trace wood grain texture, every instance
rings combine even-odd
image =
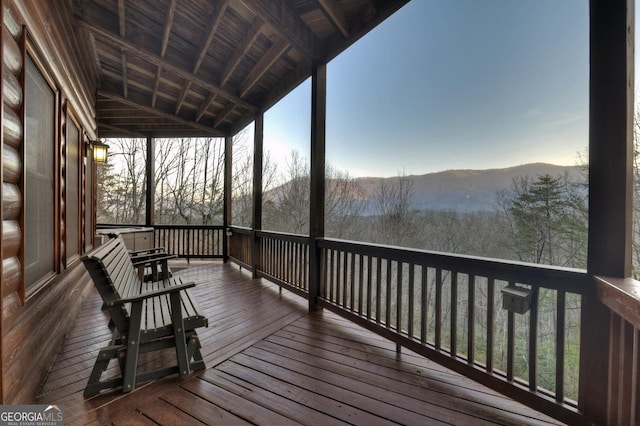
[[[109,337],[107,319],[100,309],[100,300],[93,290],[87,300],[35,402],[64,404],[68,424],[146,424],[150,421],[161,424],[363,424],[497,424],[542,425],[559,423],[407,350],[398,356],[394,344],[326,311],[308,314],[306,301],[287,292],[280,294],[276,286],[264,280],[253,280],[249,273],[229,264],[214,263],[201,263],[177,272],[184,280],[194,280],[198,284],[194,290],[211,325],[200,333],[203,355],[209,367],[204,373],[181,378],[174,376],[152,382],[123,397],[119,392],[107,393],[85,400],[81,394],[91,366],[92,355]],[[156,362],[149,357],[141,364]]]

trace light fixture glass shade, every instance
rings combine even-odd
[[[106,163],[108,154],[108,145],[98,142],[97,142],[93,144],[93,158],[96,163]]]

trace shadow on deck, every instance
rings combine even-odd
[[[177,273],[186,281],[197,281],[196,294],[202,309],[209,318],[210,328],[198,330],[207,369],[183,378],[173,376],[142,385],[129,395],[114,391],[85,400],[82,394],[99,348],[107,344],[110,337],[106,316],[100,310],[101,302],[96,292],[92,291],[83,306],[74,328],[70,333],[38,396],[37,404],[61,404],[64,408],[66,424],[279,424],[456,424],[460,425],[483,424],[560,424],[554,420],[406,350],[397,355],[394,344],[326,311],[307,313],[307,301],[285,291],[280,294],[277,287],[264,280],[252,280],[248,274],[231,265],[214,262],[194,265]],[[156,364],[161,354],[141,360],[143,366]]]

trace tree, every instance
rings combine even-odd
[[[393,181],[382,179],[371,200],[375,214],[375,226],[374,233],[371,239],[373,242],[392,245],[415,246],[415,220],[418,213],[411,208],[414,195],[414,183],[408,176],[401,174]]]
[[[527,176],[514,180],[511,193],[503,193],[499,195],[499,203],[502,207],[508,231],[508,238],[505,242],[512,250],[519,260],[536,263],[584,268],[586,264],[587,226],[587,213],[586,196],[582,194],[578,186],[572,184],[567,175],[555,177],[545,174],[532,181]]]
[[[144,222],[146,195],[146,175],[145,171],[146,143],[145,139],[111,139],[107,141],[110,147],[110,153],[109,164],[98,166],[98,177],[97,181],[98,189],[97,199],[98,223],[139,224]]]

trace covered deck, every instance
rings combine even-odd
[[[38,403],[64,405],[66,423],[71,424],[301,424],[563,424],[405,349],[398,353],[395,344],[325,310],[309,313],[306,300],[278,287],[264,279],[252,279],[251,275],[231,264],[213,261],[178,264],[173,267],[183,279],[197,282],[196,293],[210,322],[209,328],[200,331],[207,370],[182,378],[172,376],[141,386],[129,395],[114,391],[85,400],[82,394],[98,349],[109,341],[108,317],[101,313],[101,300],[92,289],[37,398]],[[145,365],[158,360],[158,354],[144,360]]]

